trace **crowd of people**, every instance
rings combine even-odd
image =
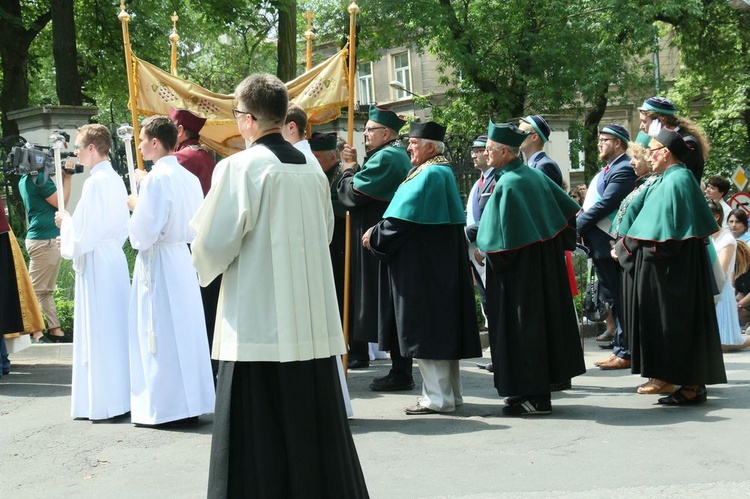
[[[545,415],[552,411],[552,392],[571,389],[571,379],[586,372],[573,296],[578,293],[570,255],[577,245],[587,248],[612,317],[606,340],[612,355],[595,363],[602,370],[629,369],[647,379],[636,393],[665,395],[657,400],[665,406],[706,402],[708,385],[727,382],[721,351],[750,346],[739,324],[750,317],[750,257],[747,213],[725,205],[729,182],[712,176],[703,191],[699,184],[709,146],[703,133],[665,98],[651,97],[641,107],[641,129],[635,141],[621,123],[602,126],[597,145],[604,166],[589,183],[567,191],[559,166],[543,152],[552,132],[544,116],[529,115],[514,123],[493,123],[468,144],[478,176],[464,207],[445,144],[446,127],[433,121],[410,123],[406,149],[399,138],[406,121],[388,108],[372,106],[364,130],[366,155],[360,163],[355,148],[332,133],[314,133],[306,139],[307,115],[289,101],[285,85],[273,75],[255,74],[242,81],[235,91],[237,127],[250,147],[217,163],[199,143],[205,119],[185,109],[141,122],[138,151],[154,166],[136,172],[137,191],[129,194],[108,160],[112,137],[104,125],[84,125],[78,131],[74,146],[79,163],[91,171],[73,215],[57,209],[54,185],[24,187],[32,224],[26,238],[32,264],[28,274],[6,220],[0,217],[0,258],[3,282],[3,332],[30,332],[41,342],[41,311],[47,317],[48,342],[61,334],[50,300],[60,257],[72,260],[75,273],[75,333],[71,413],[74,418],[97,420],[129,415],[133,423],[149,426],[183,424],[215,412],[209,476],[209,497],[300,495],[315,490],[322,496],[367,497],[367,489],[347,421],[352,413],[341,358],[347,353],[349,369],[368,367],[373,348],[391,353],[389,374],[370,381],[371,391],[413,391],[413,363],[422,377],[421,396],[403,410],[408,415],[452,413],[464,403],[459,359],[482,357],[474,293],[476,287],[488,329],[493,382],[508,416]],[[122,247],[126,238],[138,253],[131,281]],[[350,302],[348,346],[342,334],[344,301]],[[350,296],[344,296],[346,270],[351,272]],[[346,241],[346,211],[351,216],[351,237]],[[351,248],[351,269],[345,268],[347,242]],[[68,196],[70,178],[62,184]]]

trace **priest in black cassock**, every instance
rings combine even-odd
[[[467,260],[467,250],[463,228],[465,221],[463,206],[455,178],[447,158],[443,156],[445,127],[434,122],[412,123],[408,150],[414,167],[396,192],[381,222],[364,234],[363,243],[381,262],[381,283],[386,279],[390,286],[381,286],[379,322],[380,348],[389,349],[392,345],[384,344],[396,335],[402,355],[416,359],[423,379],[422,394],[415,406],[405,408],[406,414],[428,414],[452,412],[463,403],[459,365],[459,359],[481,356],[481,351],[472,282]]]
[[[706,385],[727,382],[712,292],[711,265],[708,252],[709,236],[719,230],[694,176],[684,163],[692,152],[680,134],[663,128],[648,145],[653,172],[661,175],[635,197],[624,212],[618,232],[625,235],[616,245],[613,252],[623,269],[625,312],[629,328],[633,373],[679,385],[675,392],[657,400],[662,405],[698,404],[706,401]]]
[[[524,164],[519,156],[519,148],[528,134],[511,123],[496,125],[490,120],[486,150],[489,165],[495,168],[497,181],[495,189],[484,211],[477,238],[478,247],[487,253],[489,265],[487,273],[487,312],[495,385],[499,394],[507,397],[503,415],[526,415],[549,414],[551,410],[551,385],[569,385],[571,378],[585,372],[578,327],[567,274],[564,251],[575,249],[575,216],[580,207],[545,174]]]

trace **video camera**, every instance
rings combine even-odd
[[[44,179],[41,184],[37,179],[37,185],[43,186],[48,178],[55,175],[54,147],[47,147],[31,144],[21,136],[15,145],[11,147],[3,169],[8,173],[12,174],[37,176],[41,173]],[[83,165],[77,163],[74,153],[61,151],[60,154],[63,170],[70,175],[83,172]],[[56,131],[60,140],[66,143],[70,140],[70,136],[64,132]]]

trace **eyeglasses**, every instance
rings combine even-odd
[[[663,149],[667,146],[660,146],[662,147],[650,148],[649,147],[649,152],[652,153],[661,149]]]
[[[498,151],[502,150],[505,146],[504,146],[500,145],[502,146],[492,147],[487,146],[484,151],[484,152],[489,153],[494,151]]]
[[[87,147],[88,147],[88,145],[80,144],[74,144],[73,149],[75,151],[79,151],[77,150],[83,149]]]
[[[250,112],[246,111],[242,111],[236,108],[232,108],[232,112],[235,119],[238,119],[241,114],[249,115],[253,120],[257,121],[256,117]]]
[[[386,129],[388,127],[381,126],[377,126],[379,127],[365,127],[362,133],[369,134],[376,130]]]

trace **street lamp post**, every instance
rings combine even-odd
[[[406,88],[404,84],[397,80],[392,80],[394,81],[389,82],[389,86],[394,89],[405,92],[413,97],[418,97],[416,98],[424,97],[414,93]],[[412,110],[415,117],[416,117],[415,99],[412,97]]]

